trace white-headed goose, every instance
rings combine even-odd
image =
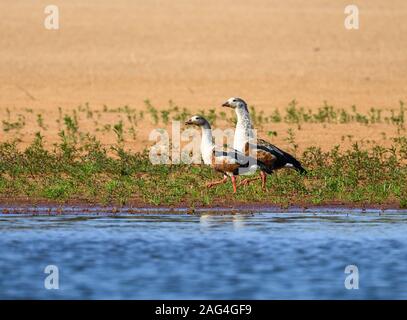
[[[262,139],[257,139],[257,144],[253,144],[250,140],[254,138],[253,127],[248,108],[246,102],[239,98],[232,97],[225,102],[222,106],[231,108],[235,110],[237,117],[237,121],[234,138],[234,149],[244,153],[246,153],[250,144],[251,154],[257,155],[257,160],[265,164],[270,171],[276,170],[285,167],[294,169],[302,174],[307,172],[302,166],[298,160],[297,160],[291,155],[268,142]],[[256,179],[247,179],[241,182],[244,184]]]
[[[234,194],[236,191],[236,176],[239,175],[255,172],[259,169],[262,170],[261,175],[262,181],[265,187],[265,181],[266,175],[263,171],[268,171],[267,167],[261,162],[236,150],[232,149],[224,150],[215,146],[213,140],[211,127],[208,121],[202,117],[197,115],[192,117],[184,123],[187,125],[196,125],[200,127],[202,132],[201,145],[201,153],[204,164],[211,166],[215,170],[224,174],[223,180],[218,181],[214,181],[207,184],[208,189],[209,187],[227,182],[228,177],[231,178]]]

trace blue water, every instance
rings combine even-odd
[[[407,215],[395,212],[389,213],[290,213],[265,213],[249,215],[150,215],[80,216],[76,215],[46,216],[18,216],[0,215],[0,298],[77,299],[301,299],[352,299],[407,298]],[[46,290],[43,281],[48,275],[43,272],[47,265],[56,265],[59,271],[59,290]],[[346,265],[357,265],[359,273],[359,289],[347,290],[343,282],[348,275],[344,273]]]

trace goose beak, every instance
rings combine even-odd
[[[230,105],[228,101],[227,101],[221,105],[223,106],[221,107],[230,107]]]
[[[192,124],[191,120],[189,120],[185,122],[185,125],[191,125]]]

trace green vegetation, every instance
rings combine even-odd
[[[292,170],[281,170],[268,178],[267,191],[262,191],[259,183],[255,182],[248,186],[238,188],[237,194],[233,196],[230,183],[210,189],[205,188],[205,183],[220,176],[206,166],[192,165],[151,165],[147,151],[135,154],[122,149],[122,124],[118,123],[113,129],[117,136],[117,143],[109,148],[104,147],[92,134],[81,132],[74,117],[65,116],[59,136],[61,141],[54,145],[52,149],[44,148],[44,137],[38,132],[32,144],[24,149],[18,148],[18,142],[9,142],[0,144],[0,197],[10,199],[17,199],[24,196],[34,200],[49,199],[59,202],[74,201],[94,203],[170,205],[180,205],[195,206],[236,202],[247,203],[265,203],[286,206],[291,204],[310,205],[328,204],[332,202],[343,202],[347,204],[368,204],[372,205],[391,204],[401,207],[407,207],[407,137],[401,137],[394,139],[392,147],[386,148],[377,145],[368,150],[363,149],[355,142],[350,150],[342,151],[337,147],[326,153],[315,147],[307,148],[299,158],[309,170],[308,176],[301,176]],[[289,133],[287,140],[296,148],[294,135]]]
[[[352,106],[350,111],[343,108],[336,108],[325,102],[322,107],[315,109],[300,107],[294,99],[289,105],[282,110],[275,108],[268,114],[262,111],[258,112],[254,107],[250,106],[251,115],[254,125],[259,129],[265,129],[268,124],[279,123],[285,123],[290,124],[301,130],[303,124],[351,124],[355,123],[363,125],[388,124],[396,127],[399,134],[406,132],[406,110],[404,102],[400,101],[398,108],[372,108],[366,113],[359,112],[356,107]],[[145,100],[144,108],[138,109],[127,106],[111,108],[105,105],[102,109],[93,109],[87,104],[79,106],[66,116],[60,107],[57,122],[60,129],[65,121],[72,121],[71,125],[78,125],[79,115],[84,115],[87,121],[92,121],[96,131],[105,133],[113,131],[117,134],[129,134],[134,141],[137,137],[137,127],[146,121],[155,126],[164,126],[169,125],[171,121],[185,121],[192,115],[191,111],[185,108],[181,108],[169,101],[168,107],[157,109],[149,100]],[[9,109],[6,109],[6,118],[1,121],[3,133],[21,134],[27,124],[32,122],[28,119],[33,113],[33,109],[25,108],[27,115],[19,114],[12,116]],[[233,126],[236,121],[234,113],[230,110],[226,113],[221,107],[217,108],[202,108],[198,113],[204,116],[215,126],[225,123]],[[31,120],[36,123],[38,131],[46,132],[49,128],[49,124],[41,113]],[[103,115],[118,121],[114,123],[102,123],[101,119]],[[116,125],[121,126],[121,133],[113,130]],[[265,133],[271,136],[278,134],[274,131],[269,131]]]
[[[401,101],[398,109],[372,109],[366,114],[359,113],[355,107],[349,111],[332,107],[326,103],[315,112],[299,106],[294,101],[282,111],[275,109],[268,115],[251,107],[251,114],[256,127],[262,128],[265,124],[282,122],[292,124],[286,133],[278,132],[290,146],[289,151],[295,154],[309,171],[308,176],[301,176],[290,170],[280,170],[268,178],[266,191],[262,191],[258,181],[244,187],[239,187],[237,194],[233,196],[230,182],[211,189],[205,187],[205,183],[221,177],[204,165],[151,165],[147,150],[138,154],[128,151],[126,142],[137,141],[139,131],[146,121],[158,126],[170,124],[172,120],[184,121],[193,114],[185,108],[180,108],[170,100],[168,108],[157,109],[146,99],[144,109],[137,109],[126,106],[115,108],[92,109],[87,103],[66,114],[59,107],[57,123],[59,141],[51,145],[43,136],[52,125],[51,121],[27,108],[27,114],[12,115],[7,108],[2,125],[3,133],[8,135],[9,141],[0,143],[0,198],[11,200],[27,197],[35,201],[45,199],[60,202],[69,201],[107,204],[168,205],[180,205],[193,206],[237,203],[270,204],[285,206],[295,204],[307,206],[334,203],[343,203],[353,205],[389,205],[407,208],[407,139],[405,131],[405,105]],[[356,142],[350,134],[342,136],[342,141],[349,140],[353,147],[345,151],[338,146],[325,153],[317,147],[310,147],[300,154],[292,126],[301,131],[301,125],[306,123],[338,124],[345,123],[357,123],[368,126],[383,123],[396,126],[398,137],[388,137],[383,131],[382,136],[391,146],[386,148],[368,140]],[[204,109],[200,112],[216,126],[218,122],[235,123],[234,115],[221,109]],[[22,131],[28,122],[37,133],[28,147],[21,146]],[[95,134],[108,134],[116,138],[114,144],[104,145]],[[80,130],[82,121],[90,122],[93,132]],[[266,128],[265,135],[271,139],[278,134]],[[107,117],[110,123],[102,122]]]

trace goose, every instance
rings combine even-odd
[[[224,150],[216,148],[213,142],[212,130],[210,124],[203,116],[195,115],[185,122],[186,125],[196,125],[200,127],[202,132],[201,143],[201,154],[204,164],[212,167],[215,171],[223,173],[223,179],[218,181],[209,182],[206,186],[209,188],[219,184],[226,183],[229,177],[231,178],[233,189],[233,193],[236,193],[237,188],[236,183],[236,175],[249,174],[260,169],[261,173],[262,184],[265,188],[266,177],[266,173],[272,174],[266,165],[259,161],[234,149],[228,149]]]
[[[243,99],[232,97],[222,104],[223,107],[228,107],[235,110],[237,117],[237,122],[235,131],[233,148],[247,155],[250,146],[253,153],[257,155],[257,160],[265,164],[270,171],[278,170],[285,167],[293,169],[302,174],[306,174],[307,172],[302,166],[300,162],[291,155],[270,143],[262,139],[257,139],[257,143],[253,144],[251,140],[254,139],[253,127],[248,108],[246,103]],[[241,184],[246,184],[259,178],[255,178],[253,179],[246,179],[241,182]]]

